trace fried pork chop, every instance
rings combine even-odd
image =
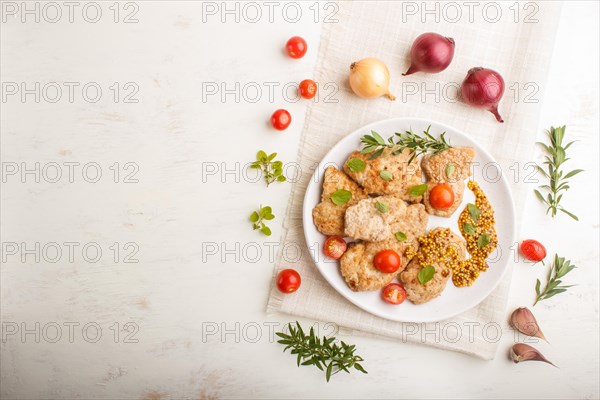
[[[421,167],[417,159],[413,160],[409,165],[408,161],[413,153],[407,149],[399,154],[393,156],[390,149],[386,149],[381,156],[371,160],[368,160],[372,153],[363,154],[357,151],[352,152],[344,166],[344,171],[355,181],[364,188],[367,194],[374,195],[394,195],[410,202],[420,202],[421,197],[410,196],[408,189],[412,186],[422,184],[421,175],[422,177]],[[353,171],[347,162],[355,158],[362,160],[366,166],[364,170],[360,171]],[[382,171],[386,171],[382,175]]]
[[[371,242],[377,242],[395,238],[396,233],[401,232],[410,240],[425,234],[428,218],[425,208],[422,204],[407,205],[402,199],[394,196],[381,196],[362,200],[346,210],[345,221],[345,232],[346,236]],[[376,207],[379,202],[380,207],[384,207],[388,210],[383,212]]]
[[[344,218],[346,209],[361,200],[366,198],[367,196],[362,188],[345,174],[334,167],[330,166],[325,170],[322,196],[321,201],[313,210],[313,220],[318,230],[325,235],[337,235],[344,236]],[[349,201],[344,204],[336,205],[331,199],[331,195],[335,192],[341,189],[349,191],[352,195]]]
[[[405,269],[400,275],[400,279],[403,284],[407,294],[408,299],[415,304],[421,304],[430,301],[440,295],[443,291],[452,274],[451,264],[465,260],[466,248],[466,243],[461,237],[454,233],[448,228],[436,228],[427,235],[419,239],[421,245],[417,253]],[[421,269],[430,265],[436,269],[433,278],[424,284],[419,281],[418,276]]]
[[[469,177],[470,173],[471,164],[475,155],[474,149],[469,147],[453,147],[432,155],[425,155],[421,162],[421,167],[424,172],[428,182],[428,189],[423,199],[428,213],[443,217],[450,217],[462,202],[465,187],[464,180]],[[446,210],[440,210],[433,207],[429,201],[429,193],[432,188],[439,183],[447,183],[452,187],[455,196],[455,200],[452,206]]]
[[[343,277],[350,288],[354,291],[369,291],[381,289],[389,283],[405,268],[418,246],[416,239],[400,242],[394,238],[386,241],[378,242],[358,242],[350,243],[346,251],[340,260],[340,269]],[[393,273],[385,273],[378,270],[374,265],[373,261],[374,257],[378,252],[387,249],[395,250],[401,257],[401,264],[399,270]]]

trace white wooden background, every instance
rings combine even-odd
[[[277,3],[270,23],[264,3],[260,23],[248,22],[256,15],[249,8],[237,23],[234,15],[204,13],[200,3],[148,1],[124,3],[101,2],[102,17],[94,24],[95,9],[86,2],[77,3],[70,23],[67,6],[59,2],[62,20],[51,24],[56,11],[39,3],[40,22],[33,13],[22,18],[21,2],[2,2],[1,38],[1,155],[2,159],[1,398],[359,398],[374,397],[599,398],[598,151],[598,2],[565,2],[563,9],[538,136],[550,125],[567,124],[567,136],[580,141],[572,147],[572,165],[585,169],[562,202],[582,219],[577,223],[563,216],[551,221],[531,193],[523,213],[521,239],[536,238],[580,266],[567,280],[579,285],[533,309],[550,343],[534,344],[561,368],[557,369],[542,363],[512,364],[506,357],[514,336],[506,331],[496,360],[487,362],[451,352],[359,336],[337,335],[356,344],[370,374],[337,375],[328,385],[319,371],[296,367],[294,359],[273,343],[271,332],[295,317],[266,315],[264,311],[272,274],[273,260],[290,187],[288,183],[269,186],[251,182],[243,167],[259,148],[278,152],[283,161],[294,161],[307,103],[283,100],[282,85],[311,77],[326,4],[317,4],[320,13],[315,24],[312,3],[303,3],[301,21],[290,24],[282,15],[283,3]],[[546,275],[543,266],[516,265],[509,307],[531,306],[534,278]],[[268,239],[252,231],[247,217],[260,203],[271,205],[277,218],[271,224],[273,235]],[[283,43],[292,35],[301,35],[310,43],[307,57],[293,61],[282,54]],[[260,99],[254,103],[255,91],[229,93],[223,102],[219,94],[202,98],[208,86],[224,82],[230,90],[237,83],[262,88]],[[266,125],[272,111],[283,106],[293,114],[293,125],[281,134]],[[22,102],[22,81],[31,89],[40,82],[40,101],[30,92]],[[83,97],[82,88],[88,82],[88,99],[95,96],[94,86],[103,90],[96,104]],[[22,171],[33,168],[39,163],[40,178]],[[56,84],[62,88],[62,98],[54,103]],[[269,100],[269,82],[280,83]],[[75,242],[72,261],[65,242]],[[73,102],[65,82],[73,82]],[[63,176],[53,184],[58,164]],[[334,329],[320,323],[322,334]],[[103,253],[92,263],[97,246]],[[128,14],[138,22],[123,23]],[[97,170],[103,175],[92,184]],[[57,247],[63,255],[55,262]],[[69,164],[75,173],[69,181]]]

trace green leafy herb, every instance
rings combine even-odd
[[[432,265],[428,265],[420,270],[417,275],[419,282],[423,285],[424,285],[432,279],[435,273],[435,269]]]
[[[352,171],[356,172],[360,172],[365,170],[366,166],[366,164],[362,159],[356,158],[351,158],[347,163],[348,168]]]
[[[565,133],[566,126],[556,128],[551,127],[547,134],[550,140],[550,146],[544,143],[538,142],[547,152],[544,163],[546,170],[541,166],[537,165],[537,170],[543,174],[545,178],[549,179],[549,184],[541,185],[534,191],[539,200],[548,206],[547,213],[552,211],[551,216],[555,217],[558,210],[568,215],[573,219],[578,220],[577,216],[563,208],[560,204],[563,194],[562,192],[567,191],[570,187],[567,179],[573,177],[584,170],[578,169],[573,170],[565,174],[561,167],[563,163],[569,159],[566,155],[566,150],[575,142],[570,142],[563,147],[562,143]],[[546,197],[539,191],[541,190],[546,192]]]
[[[463,224],[463,230],[466,234],[471,235],[472,235],[475,233],[476,229],[474,225],[468,223],[464,223],[466,224]]]
[[[477,244],[479,248],[483,248],[487,246],[490,242],[490,237],[488,233],[484,233],[480,235],[477,240]]]
[[[376,208],[382,213],[386,213],[389,209],[389,207],[387,203],[378,201],[376,203]]]
[[[268,155],[262,150],[258,151],[256,158],[258,159],[250,164],[250,168],[257,169],[261,169],[264,175],[267,186],[276,181],[278,182],[282,182],[286,181],[286,177],[283,174],[283,163],[280,161],[273,161],[277,155],[277,153],[272,153]]]
[[[445,171],[446,176],[449,177],[454,173],[455,169],[455,165],[451,163],[447,165]]]
[[[390,181],[394,178],[393,177],[392,173],[386,170],[381,170],[379,174],[382,179],[386,181]]]
[[[330,196],[331,201],[335,204],[338,205],[342,205],[346,203],[352,198],[352,193],[349,191],[344,189],[340,189],[336,191]]]
[[[253,229],[258,230],[267,236],[271,236],[271,231],[269,227],[263,222],[274,219],[276,217],[272,213],[272,208],[269,206],[262,207],[261,205],[258,211],[254,211],[251,215],[250,220],[253,224]]]
[[[322,339],[315,335],[312,326],[308,335],[305,334],[297,320],[295,328],[291,323],[288,326],[289,334],[282,331],[275,334],[282,339],[278,343],[285,345],[284,352],[291,348],[291,354],[297,355],[297,365],[313,365],[320,370],[325,372],[327,383],[331,377],[341,371],[349,373],[352,367],[353,368],[365,374],[368,373],[359,362],[364,361],[362,357],[354,355],[355,345],[349,345],[342,341],[337,345],[335,337],[323,337]]]
[[[437,139],[429,133],[430,126],[423,132],[423,136],[413,133],[411,129],[402,133],[395,132],[396,140],[394,143],[394,136],[390,137],[385,141],[376,131],[371,131],[371,135],[366,135],[361,138],[364,147],[361,151],[363,154],[372,153],[368,159],[373,159],[379,157],[386,148],[391,149],[394,155],[400,154],[403,150],[408,149],[413,151],[408,163],[413,161],[415,157],[421,154],[430,153],[436,154],[451,147],[444,137],[445,132],[440,135]]]
[[[406,234],[400,231],[395,233],[395,238],[400,242],[402,242],[406,240],[407,238]]]
[[[475,205],[471,203],[470,202],[467,206],[469,214],[472,220],[475,222],[479,219],[481,212],[479,208]]]
[[[416,185],[409,188],[409,194],[412,196],[417,197],[423,195],[427,190],[427,184],[422,184],[420,185]]]
[[[538,303],[539,301],[547,299],[555,295],[566,291],[566,290],[574,285],[561,285],[562,281],[561,279],[568,273],[576,267],[575,265],[571,264],[571,261],[559,256],[555,254],[553,265],[550,268],[545,288],[541,291],[541,283],[539,279],[537,280],[535,288],[536,292],[536,298],[534,305]]]

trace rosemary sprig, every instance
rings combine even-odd
[[[559,256],[555,254],[553,265],[550,268],[545,288],[541,291],[541,283],[538,278],[535,286],[536,294],[536,299],[534,303],[534,307],[539,301],[550,298],[557,294],[564,292],[573,285],[559,285],[563,282],[559,280],[576,267],[575,265],[571,264],[571,261]]]
[[[369,156],[369,160],[379,157],[387,147],[392,149],[392,154],[396,155],[400,153],[405,149],[411,150],[412,154],[409,160],[409,164],[420,154],[431,153],[436,154],[452,147],[446,140],[444,131],[437,139],[429,133],[430,125],[423,133],[424,136],[418,135],[409,130],[402,133],[395,132],[396,140],[394,142],[394,136],[390,137],[385,141],[376,131],[371,131],[371,135],[366,135],[361,138],[363,145],[362,154],[373,153]]]
[[[282,332],[275,333],[282,339],[277,342],[286,346],[284,352],[291,348],[291,354],[297,354],[297,365],[313,365],[326,373],[326,379],[329,383],[331,376],[341,371],[349,373],[351,368],[355,369],[365,374],[369,373],[358,363],[364,359],[359,356],[354,356],[355,345],[349,345],[341,341],[339,345],[335,343],[336,337],[323,337],[322,341],[315,335],[312,326],[307,336],[300,325],[296,320],[296,328],[290,323],[288,326],[289,334]]]
[[[551,214],[554,218],[559,210],[578,221],[578,217],[565,209],[559,204],[564,194],[559,192],[567,191],[570,188],[567,179],[573,177],[584,170],[576,169],[564,174],[561,168],[562,164],[569,159],[566,155],[566,150],[575,142],[570,142],[563,147],[562,143],[565,133],[566,126],[556,128],[552,127],[547,132],[551,144],[547,145],[544,143],[538,142],[546,151],[545,160],[543,164],[547,166],[547,171],[541,166],[537,164],[537,170],[543,174],[549,181],[549,184],[541,185],[534,191],[539,200],[548,206],[547,213],[552,212]],[[546,197],[544,197],[538,188],[546,191]]]
[[[278,153],[272,153],[268,155],[262,150],[257,151],[257,160],[250,164],[250,168],[261,169],[263,173],[268,187],[272,183],[276,181],[278,182],[282,182],[286,181],[286,177],[283,174],[283,163],[280,161],[273,161],[277,154]]]
[[[426,136],[420,136],[409,130],[404,133],[396,133],[398,138],[396,143],[401,146],[402,149],[407,148],[414,151],[414,152],[409,161],[409,163],[417,156],[421,154],[430,153],[437,154],[444,150],[451,148],[450,144],[445,140],[445,131],[440,135],[438,139],[434,138],[429,132],[430,126],[422,133]]]

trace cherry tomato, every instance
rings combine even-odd
[[[523,256],[528,260],[538,262],[542,260],[546,257],[546,250],[544,246],[539,242],[535,240],[529,239],[522,242],[520,246],[520,250]]]
[[[407,295],[406,291],[402,285],[397,283],[391,283],[383,288],[382,292],[382,296],[385,301],[391,304],[397,305],[402,303],[406,299]]]
[[[312,99],[316,95],[317,89],[317,85],[313,80],[307,79],[301,82],[299,86],[299,92],[301,96],[302,97],[306,99]]]
[[[446,210],[450,208],[453,204],[455,200],[455,195],[450,185],[445,183],[441,183],[433,187],[429,193],[429,201],[432,206],[437,209],[442,210]]]
[[[343,238],[339,236],[331,236],[326,239],[323,250],[325,254],[329,257],[335,259],[339,259],[343,255],[347,248],[347,244]]]
[[[302,58],[306,54],[307,50],[307,45],[306,41],[302,38],[298,36],[294,36],[287,41],[286,46],[286,50],[288,54],[291,58],[297,59]]]
[[[301,278],[298,272],[293,269],[284,269],[278,273],[276,280],[277,288],[283,293],[292,293],[296,291],[300,286],[301,282]]]
[[[375,255],[374,260],[374,264],[376,268],[382,272],[387,273],[392,273],[398,270],[401,263],[401,259],[399,254],[393,250],[387,249],[379,252]]]
[[[281,131],[286,129],[291,123],[291,115],[287,110],[283,109],[279,109],[274,112],[271,117],[271,123],[274,128]]]

